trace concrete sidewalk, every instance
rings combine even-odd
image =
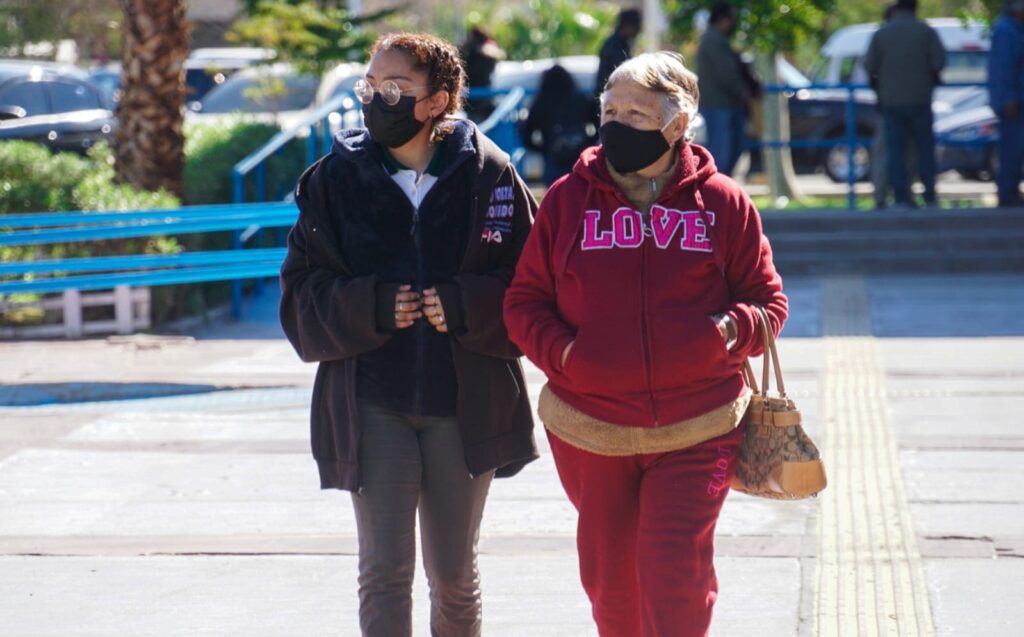
[[[301,364],[276,329],[272,298],[259,300],[245,322],[199,330],[190,338],[168,337],[0,344],[0,406],[0,422],[0,635],[356,635],[355,530],[347,494],[319,491],[308,447],[308,403],[313,367]],[[1024,609],[1017,601],[1024,570],[1024,509],[1018,486],[1024,472],[1024,435],[1017,418],[1024,407],[1024,276],[931,278],[786,278],[793,314],[780,345],[787,384],[826,455],[832,484],[817,500],[784,504],[730,494],[716,539],[721,590],[712,635],[1019,635]],[[486,636],[579,636],[595,634],[576,572],[574,512],[562,493],[540,428],[541,459],[514,479],[494,482],[481,539]],[[421,572],[416,585],[417,636],[426,634],[427,597]],[[545,379],[531,367],[527,378],[534,398]]]

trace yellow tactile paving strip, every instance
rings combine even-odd
[[[817,592],[815,602],[815,634],[821,636],[934,636],[934,629],[923,568],[901,474],[897,446],[887,420],[884,369],[871,331],[867,292],[860,277],[830,277],[823,280],[822,317],[825,339],[826,363],[823,393],[824,432],[822,449],[829,475],[830,486],[822,494],[818,530]]]

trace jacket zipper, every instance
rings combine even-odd
[[[645,239],[641,251],[641,270],[640,274],[641,284],[640,314],[641,322],[642,347],[644,356],[645,378],[647,385],[651,416],[655,426],[659,426],[659,422],[653,387],[653,365],[649,337],[649,316],[647,304],[647,264],[649,252],[649,241]]]
[[[649,332],[649,314],[647,304],[647,264],[650,251],[649,247],[650,241],[647,224],[654,223],[649,209],[642,231],[644,238],[641,249],[640,280],[640,303],[641,337],[644,360],[644,372],[649,404],[649,410],[655,427],[660,425],[654,393],[654,385],[653,378],[654,374]],[[618,198],[633,208],[632,203],[620,193]],[[651,183],[652,193],[657,191],[656,181],[652,178]]]
[[[423,392],[422,383],[425,371],[426,327],[426,321],[420,320],[415,322],[413,329],[415,330],[415,353],[414,366],[415,382],[413,402],[414,415],[418,416],[422,414]],[[422,294],[424,287],[424,269],[422,243],[422,238],[419,227],[420,217],[420,207],[414,207],[410,232],[413,239],[416,268],[416,279],[414,288]]]

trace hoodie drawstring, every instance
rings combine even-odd
[[[715,263],[723,278],[727,278],[726,274],[724,258],[721,252],[720,245],[718,241],[717,229],[710,222],[706,209],[698,184],[694,183],[692,186],[695,201],[705,227],[713,258],[715,259]]]

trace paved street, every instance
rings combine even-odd
[[[253,302],[241,324],[219,324],[178,335],[79,341],[0,343],[0,521],[0,635],[16,637],[84,635],[356,635],[355,528],[347,493],[320,491],[308,446],[308,402],[314,367],[299,363],[276,327],[272,295]],[[717,562],[721,589],[713,636],[905,635],[1017,636],[1024,619],[1019,590],[1024,577],[1024,429],[1024,276],[786,278],[793,314],[780,343],[787,383],[829,465],[831,487],[816,500],[786,504],[731,494],[718,527]],[[562,493],[539,425],[542,458],[514,479],[494,482],[481,537],[486,636],[595,636],[576,573],[574,512]],[[417,637],[428,635],[425,580],[420,572],[416,586]],[[544,376],[529,368],[530,392],[536,398]]]

